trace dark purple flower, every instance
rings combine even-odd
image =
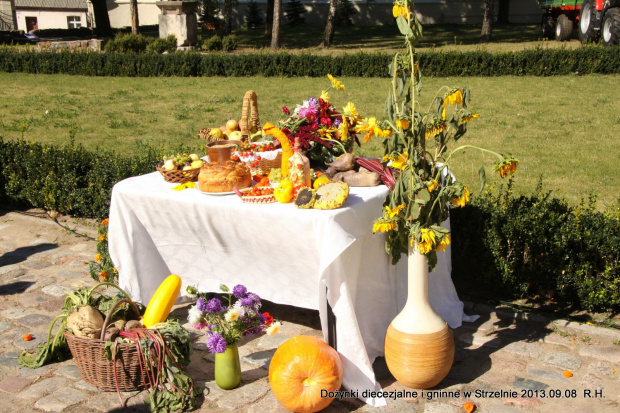
[[[210,300],[209,300],[207,304],[205,306],[204,312],[208,312],[209,313],[214,314],[218,313],[221,309],[222,308],[221,303],[218,298],[214,298]]]
[[[197,300],[197,309],[202,312],[206,312],[206,304],[204,298],[203,299],[202,297]]]
[[[247,298],[251,299],[254,304],[260,304],[261,300],[259,296],[257,294],[253,293],[248,293],[246,298]]]
[[[206,332],[207,340],[207,346],[212,353],[224,353],[226,350],[226,342],[224,338],[220,334],[216,332]]]
[[[247,288],[244,286],[240,284],[238,285],[236,285],[233,289],[233,295],[237,298],[243,298],[245,297],[247,292]]]

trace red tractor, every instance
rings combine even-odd
[[[582,43],[595,42],[601,39],[605,46],[620,44],[620,0],[539,0],[539,7],[545,11],[541,23],[542,37],[559,41],[569,40],[574,25],[578,25],[579,33],[579,38]]]

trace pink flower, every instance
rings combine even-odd
[[[331,121],[330,119],[326,117],[322,117],[320,120],[320,123],[323,125],[331,126]]]

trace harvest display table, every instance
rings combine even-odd
[[[178,274],[183,280],[182,294],[187,286],[192,285],[205,292],[218,292],[222,282],[230,287],[240,283],[262,298],[277,303],[319,310],[323,332],[327,338],[327,301],[336,317],[336,344],[344,365],[344,387],[359,391],[360,398],[375,406],[385,405],[384,398],[362,398],[363,390],[381,390],[372,369],[372,361],[383,354],[384,335],[390,322],[404,305],[406,298],[406,257],[396,266],[391,265],[384,248],[384,236],[372,233],[372,222],[380,216],[387,187],[353,188],[344,206],[334,210],[300,210],[289,204],[248,205],[235,195],[206,195],[194,188],[177,192],[170,189],[177,184],[166,183],[158,172],[123,180],[113,187],[109,226],[109,248],[111,257],[118,269],[120,286],[136,300],[146,304],[164,278],[171,274]],[[436,310],[454,327],[460,326],[463,315],[463,304],[459,301],[450,278],[449,260],[439,258],[442,266],[431,277],[430,295]]]

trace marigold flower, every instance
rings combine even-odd
[[[345,87],[343,83],[338,80],[330,74],[327,75],[332,84],[336,89],[344,91],[345,89]]]
[[[105,239],[103,235],[100,235],[98,239],[99,242],[105,241],[103,240]]]
[[[101,223],[101,226],[104,226],[108,224],[109,222],[109,218],[104,219]]]
[[[446,234],[441,240],[437,246],[436,250],[435,251],[437,252],[442,251],[446,251],[447,246],[450,244],[450,239],[448,234]]]
[[[401,210],[405,208],[405,206],[406,205],[402,204],[400,205],[399,205],[392,210],[389,206],[386,206],[387,217],[391,219],[398,215],[398,214]]]
[[[102,280],[106,280],[108,275],[108,272],[106,271],[101,271],[100,273],[100,277]]]
[[[569,377],[573,377],[572,371],[571,373],[569,370],[565,370],[563,373],[564,377],[571,378]]]
[[[476,407],[474,403],[470,401],[469,401],[465,403],[464,403],[463,407],[467,413],[472,413],[475,409]]]
[[[444,98],[444,101],[442,105],[444,108],[448,105],[458,104],[462,103],[463,99],[462,91],[460,89],[456,89],[458,90],[454,91]]]
[[[432,193],[438,186],[438,182],[436,180],[432,180],[434,181],[427,187],[428,192]]]
[[[118,274],[118,271],[116,267],[114,267],[113,270],[114,273],[117,274]]]
[[[24,334],[23,336],[23,340],[25,341],[29,341],[33,340],[33,336],[30,334]]]
[[[469,200],[469,197],[470,193],[467,187],[465,186],[464,185],[464,190],[462,195],[458,198],[452,198],[451,202],[452,202],[453,205],[460,207],[464,207]]]
[[[479,116],[479,114],[473,114],[471,115],[466,117],[462,119],[461,124],[464,124],[470,121],[478,118]]]
[[[95,259],[95,261],[100,261],[101,259],[101,254],[96,254]]]
[[[380,232],[387,232],[396,229],[397,226],[395,222],[375,222],[373,225],[373,233]]]

